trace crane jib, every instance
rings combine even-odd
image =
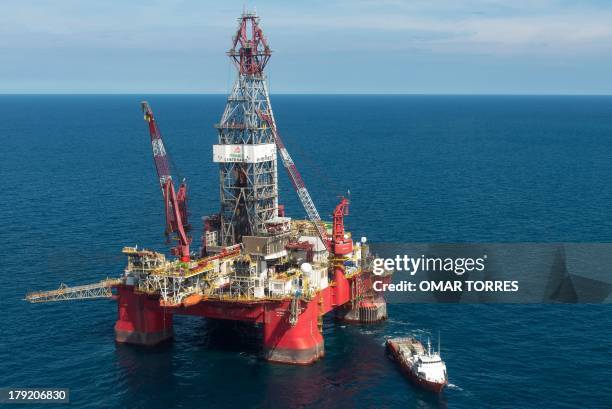
[[[178,242],[178,245],[172,249],[173,254],[180,256],[181,260],[186,261],[190,259],[190,254],[189,245],[192,239],[186,233],[189,229],[187,205],[187,192],[186,184],[182,183],[176,192],[170,170],[170,162],[164,145],[163,140],[152,111],[148,103],[144,100],[141,104],[144,112],[144,118],[148,123],[154,162],[163,196],[166,219],[166,235],[174,234],[175,238]]]

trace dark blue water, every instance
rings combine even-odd
[[[113,301],[99,301],[30,305],[21,300],[27,290],[54,288],[61,282],[81,284],[120,274],[124,264],[121,246],[137,244],[163,250],[163,212],[145,127],[138,104],[145,97],[151,102],[175,162],[190,183],[192,220],[218,210],[218,169],[211,161],[211,146],[217,138],[212,125],[219,120],[224,106],[223,96],[0,96],[0,163],[2,191],[0,229],[2,248],[0,387],[70,387],[73,407],[187,408],[210,407],[254,408],[258,407],[537,408],[612,408],[612,322],[609,305],[389,305],[390,321],[376,326],[348,326],[325,321],[326,358],[306,368],[268,364],[258,359],[254,345],[225,341],[209,323],[195,317],[176,317],[176,341],[159,349],[146,349],[115,345],[113,335],[116,307]],[[352,208],[346,223],[356,236],[367,235],[371,242],[526,242],[611,242],[612,233],[612,97],[312,96],[273,96],[273,104],[280,129],[323,215],[329,214],[339,195],[351,190]],[[384,336],[442,331],[442,349],[452,385],[438,397],[414,389],[383,354]],[[281,175],[281,196],[291,216],[305,216],[285,175]]]

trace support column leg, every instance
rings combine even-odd
[[[351,300],[335,311],[335,317],[340,320],[352,323],[373,323],[382,321],[388,318],[386,304],[383,295],[374,291],[372,283],[375,279],[377,281],[386,280],[375,276],[373,279],[371,275],[361,278],[362,282],[355,278],[351,283]]]
[[[118,296],[118,319],[115,325],[115,337],[117,342],[144,345],[154,345],[173,337],[173,316],[161,307],[157,298],[149,296],[145,294],[135,294],[132,286],[117,286]]]
[[[334,267],[334,287],[333,291],[334,297],[334,304],[337,306],[343,305],[351,299],[350,286],[351,285],[344,273],[344,269],[341,265]]]
[[[366,297],[356,303],[355,307],[352,307],[351,303],[347,303],[347,305],[337,310],[335,317],[338,319],[351,323],[373,323],[382,321],[388,318],[385,298],[381,295],[376,294],[372,296]]]
[[[296,324],[292,326],[289,321],[291,301],[286,301],[266,310],[265,315],[263,345],[265,359],[274,362],[303,365],[310,364],[324,356],[324,340],[318,326],[318,317],[319,311],[317,300],[313,299],[307,303],[301,302],[302,311]]]

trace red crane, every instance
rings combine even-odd
[[[333,226],[332,237],[333,251],[335,255],[345,255],[351,253],[353,250],[353,243],[351,238],[345,237],[345,233],[343,221],[344,216],[348,215],[349,203],[348,199],[343,197],[340,202],[336,207],[333,214]]]
[[[181,261],[186,262],[190,260],[190,253],[189,246],[191,242],[191,238],[186,233],[191,228],[188,222],[187,199],[187,187],[184,179],[179,187],[178,192],[175,191],[173,180],[170,171],[170,162],[158,127],[154,115],[147,101],[141,103],[145,121],[148,122],[154,161],[164,201],[166,221],[166,226],[165,233],[168,238],[174,233],[174,239],[179,243],[170,250],[172,254],[179,257]]]

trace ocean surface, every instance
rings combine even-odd
[[[612,408],[612,312],[609,305],[389,305],[389,321],[374,326],[350,326],[326,319],[324,329],[326,357],[309,368],[269,364],[259,359],[257,344],[197,317],[176,317],[174,342],[155,349],[116,345],[112,336],[117,304],[109,300],[28,305],[22,299],[28,290],[57,288],[60,283],[79,285],[119,275],[125,263],[121,247],[136,244],[165,251],[162,202],[139,102],[145,98],[151,103],[174,161],[189,184],[192,223],[197,226],[200,216],[218,211],[218,167],[211,161],[216,132],[212,125],[219,121],[225,102],[225,96],[96,95],[88,96],[0,96],[0,235],[2,267],[0,353],[0,387],[70,387],[71,407],[86,408],[347,408]],[[271,96],[278,126],[323,216],[329,215],[339,196],[350,190],[351,214],[344,221],[356,237],[367,236],[370,242],[612,242],[612,97],[434,96]],[[383,342],[387,336],[411,334],[436,336],[441,331],[443,356],[448,366],[450,386],[438,397],[415,389],[384,354]],[[281,200],[292,217],[305,216],[281,166]]]

